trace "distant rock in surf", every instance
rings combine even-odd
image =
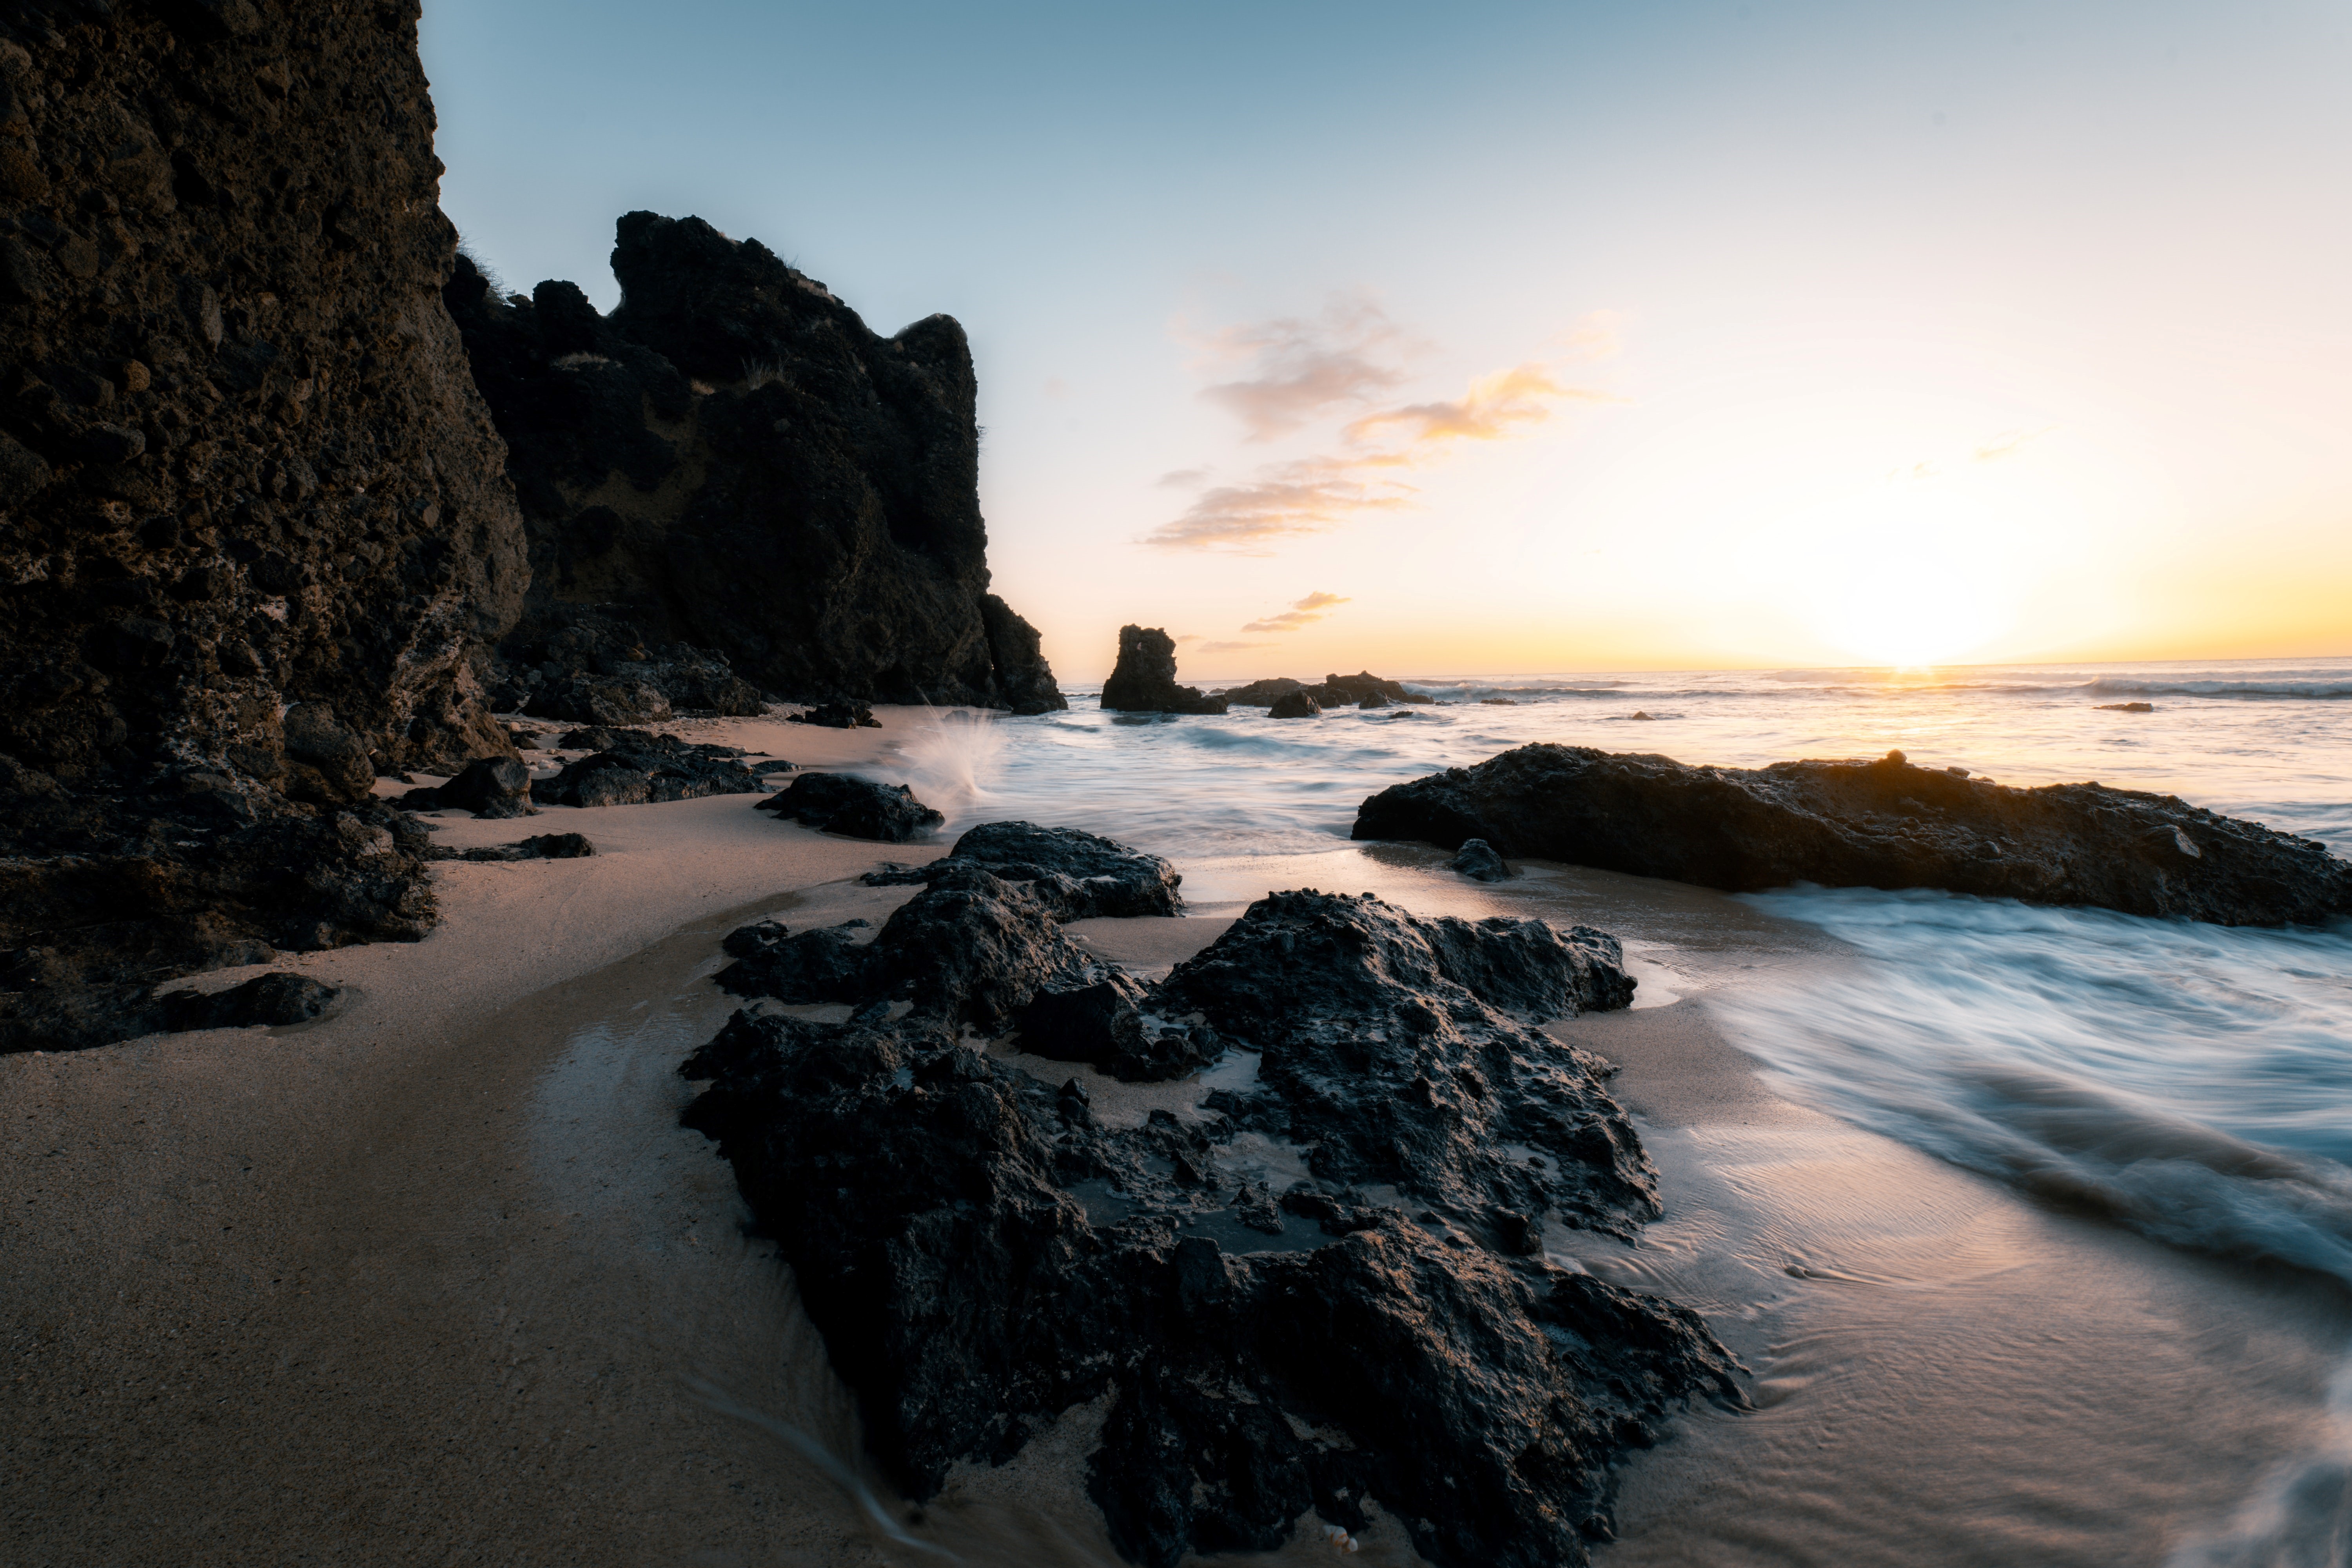
[[[2096,705],[2098,710],[2134,713],[2149,713],[2157,710],[2154,705],[2146,701],[2136,700],[2123,703]]]
[[[1246,685],[1212,693],[1235,706],[1269,706],[1286,695],[1306,689],[1306,683],[1287,677],[1264,679]]]
[[[1275,698],[1269,705],[1268,717],[1276,719],[1307,718],[1318,716],[1322,711],[1321,707],[1303,687]]]
[[[1177,685],[1174,642],[1163,629],[1141,627],[1131,624],[1121,627],[1116,667],[1103,689],[1099,704],[1103,709],[1120,711],[1213,715],[1227,712],[1226,700],[1203,695],[1198,689]]]
[[[2251,926],[2313,922],[2352,911],[2352,868],[2319,844],[2162,796],[2088,784],[2016,788],[1909,764],[1899,752],[1875,762],[1790,761],[1755,770],[1685,766],[1665,757],[1538,743],[1385,790],[1363,802],[1352,832],[1354,839],[1423,839],[1449,848],[1478,837],[1507,856],[1548,859],[1740,891],[1808,881],[1833,887],[1929,888],[2046,904],[2093,905],[2137,914]]]
[[[718,1141],[765,1233],[777,1237],[837,1370],[859,1396],[870,1447],[909,1497],[928,1500],[959,1463],[1003,1463],[1076,1405],[1107,1404],[1085,1472],[1116,1549],[1131,1563],[1170,1568],[1190,1553],[1278,1549],[1308,1510],[1350,1531],[1385,1512],[1427,1562],[1534,1568],[1588,1562],[1587,1542],[1608,1538],[1612,1466],[1693,1396],[1744,1405],[1735,1363],[1693,1312],[1545,1261],[1547,1223],[1627,1237],[1659,1212],[1654,1174],[1596,1058],[1512,1017],[1622,1005],[1633,992],[1613,938],[1532,921],[1423,919],[1378,901],[1303,890],[1269,895],[1156,989],[1086,958],[1028,891],[971,865],[938,879],[873,935],[849,926],[788,936],[767,921],[728,939],[741,961],[719,979],[737,994],[866,1001],[845,1024],[818,1024],[755,1000],[680,1069],[709,1085],[683,1119]],[[1012,1019],[1019,1045],[1087,1057],[1139,1045],[1171,1073],[1232,1046],[1259,1053],[1255,1082],[1208,1095],[1204,1120],[1154,1110],[1139,1124],[1109,1127],[1082,1081],[1033,1079],[958,1034],[965,1022],[997,1030]],[[1312,1179],[1275,1176],[1259,1150],[1303,1146]]]

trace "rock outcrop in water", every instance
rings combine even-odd
[[[1234,706],[1273,706],[1290,694],[1302,693],[1320,708],[1379,708],[1393,703],[1431,704],[1435,699],[1409,690],[1400,682],[1363,671],[1352,676],[1330,674],[1319,684],[1310,685],[1287,678],[1270,678],[1213,694]]]
[[[550,281],[505,300],[462,258],[445,293],[508,449],[530,532],[532,583],[523,622],[503,647],[502,687],[556,717],[635,723],[667,714],[583,711],[582,687],[635,683],[675,707],[754,712],[760,689],[794,700],[970,703],[1031,714],[1066,707],[1031,626],[991,593],[979,502],[975,372],[962,328],[934,315],[883,339],[826,289],[753,240],[734,242],[700,220],[637,212],[620,218],[612,262],[624,302],[607,318],[572,282]],[[717,669],[690,668],[696,649],[721,662]]]
[[[1401,1521],[1422,1556],[1437,1564],[1577,1564],[1609,1530],[1610,1466],[1692,1395],[1743,1403],[1730,1358],[1689,1311],[1544,1261],[1548,1223],[1628,1235],[1657,1212],[1654,1177],[1595,1059],[1521,1020],[1625,1004],[1633,993],[1612,938],[1530,921],[1422,920],[1375,900],[1295,891],[1263,899],[1208,949],[1150,991],[1069,943],[1034,892],[984,870],[972,855],[886,921],[792,934],[772,921],[735,933],[721,984],[740,994],[863,1003],[846,1024],[816,1024],[754,1001],[680,1070],[709,1084],[685,1119],[719,1141],[755,1215],[781,1245],[838,1370],[861,1398],[869,1443],[912,1497],[931,1496],[957,1461],[1003,1462],[1058,1419],[1101,1402],[1087,1482],[1122,1554],[1157,1568],[1190,1553],[1274,1549],[1307,1510],[1355,1531],[1378,1509]],[[1149,1017],[1171,1075],[1230,1047],[1257,1053],[1255,1082],[1209,1096],[1205,1114],[1108,1126],[1076,1079],[1056,1087],[991,1057],[962,1027],[997,1033],[1048,1000],[1103,992]]]
[[[1100,707],[1118,711],[1214,715],[1227,711],[1226,700],[1203,694],[1196,688],[1177,685],[1174,642],[1163,629],[1141,627],[1131,624],[1121,627],[1115,670],[1106,682],[1100,699]]]
[[[511,752],[478,697],[471,655],[514,622],[527,575],[522,531],[503,456],[440,298],[456,237],[437,207],[433,116],[416,52],[415,0],[351,6],[244,0],[151,5],[85,3],[0,8],[0,1049],[97,1044],[152,1024],[145,988],[162,975],[297,950],[421,933],[434,917],[419,859],[368,795],[375,773]]]
[[[1539,743],[1388,789],[1362,803],[1352,837],[1361,839],[1423,839],[1449,848],[1482,837],[1504,856],[1544,858],[1742,892],[1804,881],[1836,887],[1928,888],[2045,904],[2091,905],[2142,915],[2253,926],[2316,921],[2352,911],[2352,867],[2317,843],[2189,805],[2175,797],[2085,784],[2020,788],[1909,764],[1899,752],[1874,762],[1793,761],[1755,770],[1685,766],[1664,757]]]

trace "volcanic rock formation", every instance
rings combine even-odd
[[[2317,843],[2189,805],[2176,797],[2084,784],[2020,788],[1909,764],[1899,751],[1875,762],[1797,761],[1754,770],[1685,766],[1664,757],[1538,743],[1391,788],[1363,802],[1351,836],[1362,839],[1423,839],[1450,849],[1481,837],[1505,857],[1542,858],[1740,891],[1808,881],[1833,887],[1929,888],[2040,903],[2095,905],[2131,913],[2247,926],[2315,921],[2352,911],[2352,867]]]
[[[468,656],[514,622],[527,561],[503,455],[440,297],[456,237],[437,207],[433,117],[416,53],[415,0],[358,5],[231,0],[147,5],[83,1],[0,8],[0,1048],[97,1044],[154,1025],[147,987],[163,974],[298,950],[422,933],[434,916],[415,837],[367,799],[375,773],[420,764],[443,773],[513,748],[480,702]]]
[[[1198,689],[1177,685],[1174,642],[1163,629],[1141,627],[1131,624],[1121,627],[1116,665],[1101,693],[1100,707],[1111,710],[1192,714],[1223,714],[1228,710],[1225,700],[1203,695]]]
[[[1633,991],[1612,938],[1524,921],[1422,920],[1381,902],[1302,891],[1270,895],[1154,992],[1084,955],[1030,892],[971,863],[936,879],[875,933],[859,924],[788,936],[772,921],[735,933],[721,984],[740,994],[866,1003],[845,1024],[817,1024],[757,1000],[680,1069],[711,1084],[685,1119],[719,1141],[755,1215],[781,1245],[837,1369],[861,1398],[869,1443],[912,1497],[933,1495],[958,1461],[1002,1462],[1078,1406],[1105,1405],[1086,1474],[1117,1548],[1135,1563],[1170,1568],[1187,1553],[1275,1549],[1308,1509],[1351,1531],[1386,1511],[1430,1563],[1526,1568],[1585,1563],[1587,1541],[1607,1537],[1612,1463],[1655,1436],[1671,1405],[1695,1395],[1744,1404],[1730,1357],[1689,1311],[1547,1262],[1546,1226],[1585,1226],[1625,1237],[1658,1212],[1654,1175],[1595,1059],[1522,1021],[1628,1002]],[[1155,1110],[1140,1126],[1105,1126],[1077,1079],[1055,1088],[990,1056],[962,1027],[997,1032],[1049,1000],[1108,988],[1140,1005],[1165,1042],[1164,1077],[1230,1047],[1258,1053],[1255,1084],[1210,1095],[1198,1120]],[[1313,1173],[1297,1183],[1264,1153],[1287,1147]]]
[[[532,580],[524,619],[505,645],[500,687],[541,711],[585,721],[581,685],[635,682],[677,707],[755,711],[759,689],[791,699],[980,704],[1033,714],[1066,706],[1041,654],[1037,633],[988,590],[984,529],[977,497],[976,376],[962,328],[937,314],[883,339],[831,293],[753,240],[733,242],[703,221],[637,212],[620,218],[612,263],[624,300],[610,317],[600,315],[575,284],[552,280],[503,300],[462,258],[445,293],[502,435],[530,531]],[[725,673],[677,669],[696,649],[727,663]],[[715,701],[678,689],[698,682]]]

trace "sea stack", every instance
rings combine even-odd
[[[1130,624],[1120,628],[1118,655],[1113,673],[1104,687],[1099,705],[1104,709],[1121,711],[1215,715],[1227,712],[1226,700],[1176,683],[1174,642],[1162,628],[1145,628]]]

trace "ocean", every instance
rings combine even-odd
[[[1019,720],[947,715],[899,758],[899,773],[960,826],[1009,816],[1088,828],[1171,857],[1198,913],[1231,913],[1272,886],[1373,889],[1414,907],[1584,919],[1626,935],[1646,1008],[1687,1002],[1817,1127],[1645,1127],[1678,1208],[1642,1247],[1561,1259],[1700,1303],[1774,1395],[1750,1416],[1695,1415],[1675,1450],[1628,1481],[1622,1562],[2341,1563],[2352,1559],[2352,1373],[2345,1371],[2352,1283],[2352,921],[2323,929],[2237,930],[1931,893],[1798,888],[1733,899],[1547,867],[1492,891],[1463,884],[1433,852],[1347,841],[1358,803],[1382,787],[1539,740],[1730,765],[1887,752],[2021,784],[2086,780],[2160,793],[2316,839],[2352,858],[2352,659],[1940,668],[1400,677],[1437,702],[1278,722],[1255,708],[1215,718],[1108,714],[1082,687],[1068,712]],[[1811,1163],[1835,1198],[1798,1214],[1786,1172]],[[1890,1183],[1942,1217],[1889,1228]],[[1834,1438],[1858,1427],[1879,1435],[1859,1450]],[[1932,1354],[1913,1331],[1940,1323]]]

